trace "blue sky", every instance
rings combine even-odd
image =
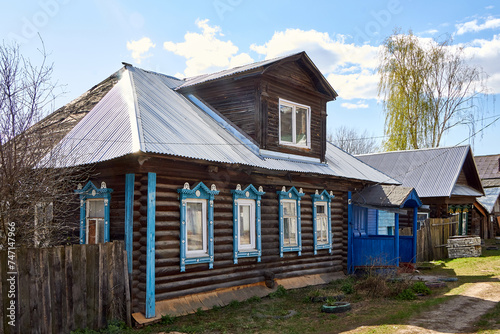
[[[377,77],[376,72],[378,47],[396,26],[405,31],[411,30],[421,38],[438,38],[448,34],[453,36],[455,44],[463,45],[475,64],[480,65],[489,76],[488,84],[491,94],[481,102],[483,120],[476,123],[475,130],[481,129],[497,119],[500,114],[496,101],[500,93],[500,7],[493,0],[487,1],[341,1],[225,0],[189,1],[41,0],[37,1],[11,1],[4,4],[0,15],[0,37],[7,42],[14,40],[20,44],[22,52],[36,62],[39,57],[40,40],[36,34],[40,33],[54,68],[53,78],[64,86],[65,94],[56,100],[55,109],[72,100],[119,69],[123,60],[142,68],[180,77],[200,74],[305,50],[339,94],[339,99],[328,104],[328,127],[330,131],[341,125],[353,127],[361,132],[366,129],[375,137],[383,136],[384,121],[381,105],[377,96]],[[472,130],[467,124],[448,132],[442,145],[473,144],[474,155],[500,154],[500,119],[474,137],[474,143],[467,140]]]

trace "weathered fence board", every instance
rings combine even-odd
[[[37,249],[16,249],[16,258],[17,270],[15,326],[10,325],[7,316],[7,308],[10,303],[7,261],[7,250],[0,251],[0,325],[0,333],[68,333],[72,330],[80,328],[98,329],[106,326],[109,320],[122,320],[130,324],[130,293],[126,257],[123,241],[96,245],[76,245]]]
[[[447,241],[450,236],[456,235],[458,221],[457,217],[453,217],[446,219],[427,219],[424,224],[422,224],[421,229],[417,231],[417,261],[422,262],[443,259],[447,258],[448,256],[446,245]]]

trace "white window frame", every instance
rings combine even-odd
[[[311,107],[309,106],[279,98],[279,103],[278,109],[279,119],[279,144],[282,145],[292,146],[302,148],[311,148]],[[307,134],[306,145],[301,145],[296,143],[296,131],[297,133],[296,124],[296,107],[307,109]],[[282,141],[281,130],[281,106],[284,105],[293,108],[292,115],[292,142]]]
[[[84,243],[88,244],[89,242],[89,227],[90,225],[89,220],[96,220],[96,224],[95,237],[96,244],[100,244],[99,240],[101,236],[100,233],[99,224],[102,224],[102,228],[104,232],[105,227],[105,223],[106,215],[104,211],[103,214],[104,215],[102,218],[98,218],[94,217],[90,218],[89,215],[90,205],[88,205],[88,203],[102,201],[104,210],[105,210],[106,203],[105,205],[105,199],[103,198],[89,198],[91,199],[86,199],[86,242]],[[102,237],[103,241],[105,238],[103,235]]]
[[[284,229],[286,217],[287,218],[294,218],[295,220],[295,227],[296,243],[294,244],[285,244],[285,237],[283,234],[283,243],[284,247],[295,247],[299,246],[299,232],[298,215],[297,211],[298,209],[297,200],[282,200],[283,204],[283,227]],[[288,203],[292,203],[295,208],[294,213],[292,216],[291,214],[285,215],[284,210],[285,204]]]
[[[325,237],[326,239],[325,241],[320,242],[316,239],[317,245],[328,245],[329,243],[329,233],[328,224],[330,224],[330,222],[328,218],[328,202],[324,201],[326,202],[320,201],[322,202],[316,202],[316,209],[321,206],[324,207],[324,213],[320,214],[316,212],[316,233],[320,233],[320,235]],[[327,224],[325,225],[326,230],[318,230],[318,226],[322,226],[319,223],[319,218],[323,218],[325,219]]]
[[[207,210],[207,199],[195,199],[189,198],[185,199],[186,203],[186,225],[188,224],[187,219],[187,203],[201,203],[202,205],[202,250],[190,251],[189,248],[189,242],[187,233],[188,229],[186,226],[185,234],[186,233],[185,237],[186,245],[186,257],[188,258],[204,256],[208,256],[208,241]]]
[[[250,245],[241,245],[241,230],[242,229],[238,228],[238,251],[256,250],[256,228],[255,205],[255,200],[249,199],[238,199],[236,201],[238,205],[238,224],[240,224],[240,218],[241,210],[242,206],[249,206],[250,208],[249,213],[250,211]]]

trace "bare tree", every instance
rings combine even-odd
[[[36,65],[21,55],[18,46],[3,43],[0,48],[0,247],[13,246],[48,246],[65,242],[72,234],[72,226],[67,224],[67,216],[74,216],[74,211],[78,206],[74,205],[75,197],[72,190],[76,188],[76,177],[80,178],[79,168],[53,168],[64,157],[57,154],[56,145],[61,138],[61,133],[47,122],[38,122],[51,111],[55,96],[56,85],[51,80],[54,65],[46,63],[47,57],[43,48],[40,52],[41,58],[40,64]]]
[[[328,140],[341,149],[353,155],[362,154],[372,153],[378,151],[378,146],[373,136],[369,135],[367,129],[360,133],[355,129],[344,126],[341,126],[335,130],[333,134],[329,134]]]

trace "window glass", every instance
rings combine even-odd
[[[244,246],[245,245],[251,245],[251,209],[250,205],[240,205],[239,210],[240,210],[239,225],[240,241],[240,245]]]
[[[281,125],[280,123],[281,129],[281,141],[286,142],[293,142],[292,140],[293,132],[293,128],[292,123],[293,125],[292,116],[293,108],[289,106],[285,105],[280,105],[280,113]]]
[[[328,242],[328,218],[326,208],[326,203],[322,204],[318,204],[316,207],[316,216],[317,240],[317,244],[327,244]]]
[[[88,213],[88,218],[104,218],[104,200],[89,200],[87,203],[88,210],[87,215]]]
[[[186,209],[186,213],[187,251],[201,251],[205,250],[204,243],[203,230],[204,226],[203,211],[203,204],[200,202],[187,202]]]
[[[284,235],[284,246],[293,246],[297,245],[297,222],[296,201],[284,201],[283,206],[283,212],[284,220],[283,218],[284,227],[283,225],[284,231],[283,229]]]
[[[295,143],[299,145],[306,146],[307,144],[307,111],[309,111],[305,108],[297,107],[296,110],[296,139]]]

